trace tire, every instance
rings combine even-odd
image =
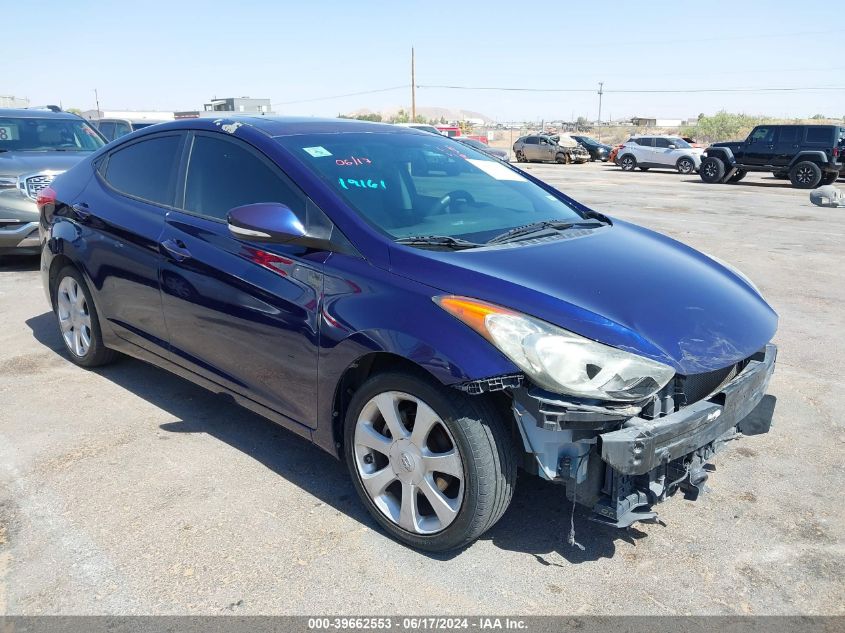
[[[748,172],[744,170],[738,170],[726,181],[729,183],[736,183],[742,180],[746,176]]]
[[[569,162],[565,153],[561,152],[560,152],[556,154],[555,158],[555,162],[559,164],[568,164]]]
[[[676,167],[679,173],[686,175],[692,174],[695,170],[695,164],[693,160],[688,157],[682,157],[676,162]]]
[[[480,536],[502,517],[512,498],[516,476],[516,453],[512,438],[501,414],[483,397],[468,395],[407,372],[377,374],[366,381],[352,397],[344,423],[344,454],[356,491],[369,512],[390,536],[411,547],[432,552],[442,552],[466,546]],[[440,464],[453,470],[453,474],[433,469],[424,457],[433,454],[454,455]],[[411,431],[421,419],[429,422],[421,444]],[[389,425],[383,414],[384,410],[398,412]],[[388,426],[394,426],[401,438],[394,440]],[[435,503],[441,512],[434,511]]]
[[[90,291],[78,270],[70,265],[60,270],[52,290],[52,300],[60,334],[71,361],[82,367],[95,367],[109,364],[118,358],[119,353],[104,346],[98,317]]]
[[[516,151],[515,153],[517,162],[522,163],[526,162],[526,160],[523,152],[521,151]]]
[[[791,168],[789,175],[793,187],[801,189],[812,189],[817,187],[821,181],[823,176],[821,169],[818,165],[809,161],[801,161]]]
[[[707,183],[719,183],[724,177],[726,169],[723,161],[716,157],[707,157],[702,163],[699,172],[699,174],[702,180]]]
[[[789,179],[789,172],[787,171],[775,171],[773,172],[772,173],[772,177],[778,179]]]
[[[637,162],[635,157],[631,154],[627,154],[622,156],[619,160],[619,165],[623,171],[633,171],[637,166]]]
[[[648,171],[651,168],[647,167],[639,166],[639,169],[644,172]]]
[[[824,174],[820,183],[821,186],[830,185],[835,183],[840,176],[839,172],[830,172]]]

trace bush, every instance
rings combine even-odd
[[[698,141],[710,143],[715,142],[733,140],[742,140],[746,138],[754,126],[771,120],[764,117],[729,113],[725,111],[721,111],[712,116],[699,115],[697,126],[687,126],[681,129],[681,135],[693,137]]]

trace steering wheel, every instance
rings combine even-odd
[[[430,213],[431,215],[435,215],[445,212],[451,213],[451,205],[454,200],[464,200],[468,203],[474,203],[475,201],[474,197],[467,190],[454,190],[443,196],[433,207]]]

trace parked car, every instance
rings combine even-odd
[[[471,139],[467,137],[454,137],[455,141],[478,150],[505,162],[509,161],[509,153],[505,150],[492,147],[475,139]]]
[[[563,164],[570,163],[583,163],[589,161],[589,153],[574,141],[570,144],[559,144],[560,136],[532,135],[519,137],[512,147],[518,162],[535,162],[552,161]]]
[[[397,123],[393,124],[401,127],[407,127],[439,135],[444,135],[440,130],[433,126],[428,124],[414,123]]]
[[[680,489],[693,497],[707,479],[705,464],[730,438],[768,430],[768,400],[748,424],[743,420],[763,399],[775,362],[776,315],[750,280],[736,269],[657,233],[588,209],[557,190],[485,154],[445,138],[385,124],[340,120],[239,117],[174,121],[121,138],[93,154],[41,191],[42,281],[69,359],[84,368],[108,364],[121,352],[159,366],[243,404],[346,461],[359,499],[387,533],[410,546],[438,552],[467,545],[497,522],[511,502],[518,467],[565,486],[560,490],[606,524],[621,527],[656,516],[653,507]],[[431,169],[416,169],[433,155],[439,157]],[[451,175],[440,170],[444,161],[456,166]],[[311,463],[317,477],[324,464]]]
[[[586,136],[578,135],[572,135],[571,137],[589,152],[591,162],[598,160],[605,162],[607,161],[612,148],[608,145]]]
[[[631,171],[637,168],[646,171],[651,168],[672,168],[683,174],[691,174],[699,169],[701,162],[701,156],[704,150],[700,148],[695,148],[679,137],[665,136],[644,135],[631,137],[618,152],[617,164],[625,171]]]
[[[835,182],[842,171],[845,152],[845,126],[827,125],[778,125],[766,124],[755,127],[745,141],[717,143],[710,146],[705,152],[700,174],[702,180],[709,183],[738,182],[750,171],[770,172],[777,177],[788,176],[795,188],[810,189]]]
[[[38,209],[35,201],[40,192],[50,184],[55,177],[105,144],[100,134],[83,119],[73,114],[45,109],[0,109],[0,255],[17,254],[36,254],[40,252],[38,234]]]
[[[103,118],[105,119],[93,120],[91,121],[98,129],[108,141],[110,141],[140,129],[163,122],[158,120]]]
[[[608,162],[616,163],[617,161],[618,153],[621,148],[624,147],[624,143],[618,144],[613,147],[608,156]]]

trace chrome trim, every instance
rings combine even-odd
[[[32,200],[36,200],[39,192],[45,188],[51,185],[56,176],[62,174],[66,170],[44,170],[42,171],[19,175],[17,179],[17,187],[21,194]],[[46,182],[34,184],[33,186],[29,186],[28,181],[35,178],[47,179]],[[32,194],[33,187],[39,187]]]

